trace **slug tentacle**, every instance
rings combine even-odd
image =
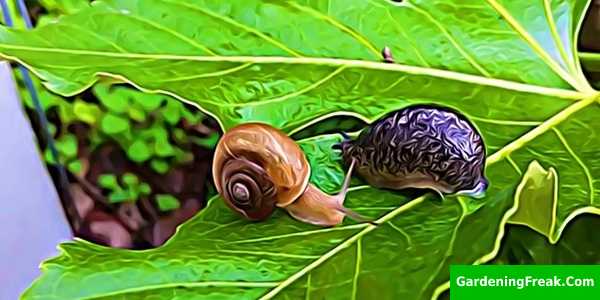
[[[353,172],[355,162],[353,159],[345,176],[340,192],[333,196],[328,195],[321,191],[313,185],[309,184],[308,188],[298,200],[284,208],[295,218],[305,222],[323,226],[334,226],[340,224],[346,215],[358,222],[372,222],[367,218],[343,206],[349,186],[352,172]]]

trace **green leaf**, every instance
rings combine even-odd
[[[67,166],[68,170],[72,173],[76,174],[80,174],[82,170],[82,164],[80,160],[74,160],[76,161],[69,162]]]
[[[140,194],[145,195],[150,195],[152,191],[150,185],[149,185],[146,183],[141,183],[139,187],[140,193]]]
[[[111,135],[121,133],[129,129],[129,124],[128,120],[120,116],[111,113],[107,113],[102,119],[101,124],[101,128],[104,133]]]
[[[162,95],[155,95],[143,93],[134,89],[130,89],[132,98],[135,102],[140,104],[146,112],[152,112],[158,109],[166,97]],[[174,99],[170,99],[170,101],[178,101]]]
[[[50,164],[55,164],[57,163],[52,153],[49,149],[45,149],[43,153],[44,161],[45,161]]]
[[[89,0],[40,0],[41,3],[45,9],[51,12],[58,14],[69,14],[74,13],[80,10],[89,6],[90,2]]]
[[[523,226],[514,225],[508,226],[508,230],[498,255],[491,263],[496,264],[600,264],[600,253],[596,250],[600,248],[600,237],[597,233],[600,223],[600,218],[596,215],[585,214],[577,217],[565,228],[563,236],[558,243],[554,244],[550,243],[545,235],[540,234],[535,231]]]
[[[118,185],[117,177],[113,174],[103,174],[98,177],[98,184],[100,187],[108,189],[113,190],[120,188],[119,183]]]
[[[180,120],[181,116],[182,106],[180,102],[176,101],[168,101],[166,106],[162,111],[162,113],[165,119],[168,123],[172,125],[176,124]]]
[[[209,149],[213,149],[216,145],[217,144],[220,137],[219,133],[213,132],[210,135],[204,138],[192,137],[191,138],[194,142],[194,143],[198,145],[203,146]]]
[[[519,202],[519,207],[515,214],[511,216],[510,223],[528,226],[532,229],[548,237],[554,243],[558,240],[555,224],[556,201],[547,201],[547,199],[556,199],[558,183],[557,184],[558,175],[554,169],[545,170],[537,161],[530,162],[530,164],[523,177],[521,184],[517,190],[516,197]]]
[[[139,180],[137,176],[135,174],[131,173],[126,173],[122,175],[122,180],[125,185],[132,187],[132,186],[136,186],[139,184]]]
[[[153,159],[151,162],[151,166],[153,170],[160,174],[166,174],[168,171],[170,166],[169,165],[166,161],[159,159]]]
[[[56,140],[55,144],[58,151],[61,155],[62,157],[67,158],[72,158],[76,156],[78,152],[78,142],[76,136],[72,134],[64,134],[60,139]]]
[[[591,91],[577,67],[572,39],[587,1],[561,1],[551,2],[547,18],[543,3],[532,5],[528,2],[466,1],[472,5],[452,11],[452,2],[412,1],[398,5],[386,0],[358,0],[349,5],[344,0],[330,1],[328,6],[308,1],[289,1],[274,3],[255,0],[240,2],[234,6],[172,0],[164,0],[140,5],[137,1],[99,1],[91,8],[63,18],[60,23],[74,25],[78,29],[50,24],[27,34],[9,30],[0,31],[0,52],[9,57],[17,56],[32,68],[41,69],[49,87],[63,94],[77,93],[94,81],[99,72],[106,76],[123,77],[147,90],[168,92],[201,105],[203,109],[218,117],[225,128],[250,120],[264,121],[290,131],[310,122],[317,116],[345,111],[359,114],[369,119],[379,116],[393,107],[405,106],[407,101],[434,101],[444,99],[459,107],[453,101],[467,102],[474,87],[479,87],[476,97],[480,107],[495,99],[516,97],[515,101],[540,95],[579,99],[582,95],[571,90],[571,85],[584,94]],[[89,39],[81,28],[100,36],[94,43],[78,44],[62,36],[67,35]],[[116,25],[137,37],[149,36],[141,42],[135,39],[116,39],[113,34]],[[383,64],[379,53],[385,45],[390,47],[398,64]],[[251,17],[244,13],[250,7],[259,13]],[[43,43],[37,37],[58,37]],[[469,105],[465,112],[477,112],[475,105]],[[475,18],[477,22],[453,22]],[[78,73],[64,68],[77,66]],[[560,40],[560,36],[571,37],[568,41]],[[444,89],[424,88],[443,85]],[[369,12],[369,18],[362,18],[365,11]],[[228,88],[211,88],[217,84]],[[518,117],[506,111],[505,116]]]
[[[102,115],[102,112],[98,106],[94,104],[87,103],[78,99],[75,102],[73,106],[74,113],[77,119],[91,125],[94,125]]]
[[[183,298],[212,297],[225,293],[229,297],[253,299],[274,289],[284,288],[281,296],[295,299],[308,293],[315,298],[350,298],[354,292],[358,300],[375,295],[383,298],[428,298],[447,277],[447,269],[450,263],[470,263],[480,258],[490,244],[495,244],[500,227],[489,224],[501,224],[507,210],[514,202],[503,199],[511,194],[511,188],[492,187],[495,197],[488,199],[489,205],[473,205],[472,200],[465,198],[447,198],[443,201],[425,196],[413,200],[403,193],[388,193],[366,186],[354,186],[345,204],[360,213],[377,219],[381,225],[357,224],[348,220],[340,227],[322,228],[298,222],[279,210],[264,222],[248,222],[229,210],[221,199],[215,197],[202,212],[180,228],[175,236],[163,247],[141,252],[101,247],[81,240],[61,245],[63,255],[45,263],[45,274],[25,293],[25,299],[38,295],[49,295],[63,299],[88,297],[120,299],[143,299],[150,297],[166,298],[174,291],[170,286],[180,286]],[[302,146],[310,157],[321,157],[319,165],[313,165],[312,182],[325,190],[339,190],[339,185],[328,187],[324,182],[341,182],[343,171],[338,158],[331,154],[330,147],[340,141],[340,137],[331,135],[303,141]],[[491,170],[492,175],[501,175],[510,165]],[[94,278],[93,282],[86,283],[80,278]],[[64,274],[61,266],[70,266],[70,270]],[[79,288],[70,288],[75,281],[79,282]],[[83,267],[90,264],[96,265],[93,269]]]
[[[186,107],[185,106],[182,110],[182,114],[184,119],[186,119],[189,123],[193,124],[197,124],[201,122],[204,117],[204,115],[199,111],[194,108],[191,109],[191,110]],[[176,99],[171,99],[171,101],[176,101]]]
[[[156,194],[156,199],[158,206],[161,211],[168,211],[176,209],[180,207],[180,203],[179,200],[171,195],[165,194],[158,194],[157,196]]]
[[[136,140],[131,144],[127,150],[127,154],[130,159],[136,162],[143,162],[149,159],[152,155],[151,149],[145,141],[139,139],[137,140]]]
[[[110,193],[108,199],[110,203],[119,203],[133,201],[137,200],[137,195],[135,195],[132,191],[128,190],[118,189],[119,190],[115,190]]]
[[[188,136],[184,129],[179,128],[175,128],[172,130],[172,134],[175,141],[180,144],[186,144],[188,141]]]
[[[173,147],[166,138],[165,139],[161,139],[156,141],[154,145],[155,147],[155,152],[158,156],[163,157],[167,157],[172,156],[175,154],[175,150]]]
[[[486,172],[491,181],[486,199],[448,198],[441,202],[358,186],[349,195],[348,206],[379,219],[382,225],[359,224],[323,229],[301,224],[280,213],[263,223],[245,223],[217,200],[182,228],[166,246],[145,253],[99,248],[83,242],[62,246],[67,253],[47,263],[43,277],[25,295],[63,299],[104,296],[137,299],[154,297],[217,298],[225,294],[234,298],[278,297],[285,298],[397,298],[428,299],[446,289],[449,264],[485,263],[496,255],[505,223],[516,209],[514,196],[525,170],[534,159],[544,170],[553,167],[558,175],[556,223],[558,237],[568,220],[584,212],[599,212],[597,179],[600,173],[596,145],[600,144],[598,94],[585,80],[576,55],[576,35],[589,1],[572,0],[522,1],[490,0],[414,0],[397,3],[388,0],[272,1],[184,1],[176,0],[130,1],[104,0],[86,10],[30,32],[0,29],[0,52],[6,58],[19,60],[40,75],[50,89],[65,95],[76,94],[97,80],[98,74],[130,83],[144,91],[167,94],[195,105],[218,120],[223,129],[254,120],[270,124],[292,135],[328,116],[351,115],[369,122],[392,110],[418,103],[435,103],[457,109],[470,118],[483,135],[489,153]],[[330,193],[338,189],[343,173],[326,137],[315,137],[302,144],[312,164],[311,181]],[[383,63],[380,50],[389,45],[396,64]],[[110,284],[80,286],[82,277]],[[103,269],[85,267],[81,262],[97,262]],[[78,44],[65,36],[80,37]],[[181,117],[165,117],[170,123]]]
[[[94,87],[94,93],[100,102],[109,110],[116,113],[123,113],[127,112],[127,108],[129,107],[127,99],[122,94],[116,93],[122,89],[116,88],[112,88],[106,84],[95,84]]]
[[[135,106],[137,105],[130,105],[128,108],[128,116],[133,120],[138,122],[142,122],[146,120],[146,112],[140,107]]]

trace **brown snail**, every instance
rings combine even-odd
[[[235,127],[226,132],[220,140],[216,148],[213,165],[213,176],[217,190],[230,208],[249,220],[257,221],[265,219],[271,215],[277,206],[286,210],[291,216],[301,221],[322,226],[333,226],[341,223],[345,215],[358,219],[364,218],[343,206],[354,162],[351,164],[340,193],[336,195],[328,195],[309,183],[310,166],[302,150],[292,139],[279,130],[265,124],[257,123],[247,123]]]

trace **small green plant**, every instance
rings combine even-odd
[[[37,83],[43,109],[47,113],[51,110],[55,110],[60,123],[61,132],[57,132],[57,125],[49,123],[51,133],[56,137],[55,142],[60,155],[61,163],[65,164],[72,173],[80,173],[82,163],[78,157],[79,149],[77,137],[68,131],[70,125],[78,122],[89,126],[88,137],[92,150],[108,142],[116,142],[125,152],[130,160],[140,164],[147,163],[156,173],[165,174],[175,165],[188,163],[194,158],[189,149],[192,143],[208,148],[213,148],[219,137],[218,133],[212,132],[206,137],[192,136],[176,126],[183,120],[190,124],[200,124],[206,116],[197,110],[188,108],[179,101],[164,95],[146,94],[127,87],[98,84],[92,88],[93,95],[98,99],[98,103],[86,102],[80,96],[72,99],[64,98],[47,91]],[[22,88],[22,99],[28,108],[34,109],[30,95]],[[44,157],[47,162],[55,162],[47,148],[44,152]]]
[[[165,194],[158,194],[157,196],[156,194],[156,199],[158,206],[161,211],[168,211],[176,209],[180,207],[180,203],[177,198],[171,195]]]
[[[119,177],[113,174],[101,174],[98,178],[98,186],[107,190],[108,197],[107,198],[110,203],[134,202],[138,200],[142,197],[147,197],[151,196],[152,190],[149,184],[140,180],[134,173],[125,173]],[[167,212],[179,208],[180,204],[179,200],[174,196],[167,194],[155,194],[154,198],[160,211]]]
[[[98,177],[98,185],[103,188],[109,190],[108,199],[110,203],[131,202],[135,202],[142,196],[148,196],[152,192],[150,185],[144,182],[141,182],[135,174],[129,173],[125,173],[119,178],[113,174],[103,174]]]

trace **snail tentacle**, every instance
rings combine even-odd
[[[373,224],[369,219],[343,206],[346,197],[355,163],[355,160],[353,160],[347,172],[341,189],[339,193],[333,196],[327,194],[321,191],[310,183],[306,191],[294,202],[284,208],[286,209],[291,216],[301,221],[322,226],[334,226],[342,223],[345,215],[359,222],[369,222]]]

